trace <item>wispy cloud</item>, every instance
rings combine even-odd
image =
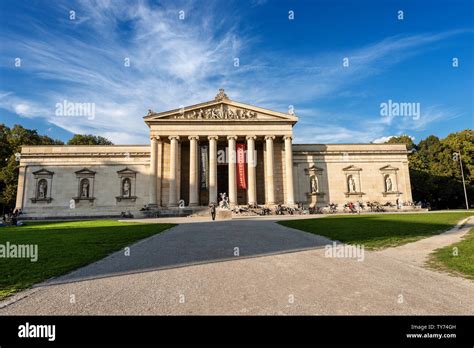
[[[203,7],[201,2],[178,2],[157,6],[144,1],[134,2],[97,0],[79,2],[73,6],[65,2],[56,8],[56,15],[62,16],[55,31],[33,18],[29,24],[36,35],[28,38],[13,31],[0,38],[4,44],[0,50],[4,56],[14,50],[24,62],[21,69],[36,79],[48,82],[48,89],[24,96],[5,91],[0,98],[0,107],[24,117],[43,117],[49,122],[71,132],[105,134],[117,143],[146,142],[147,128],[140,119],[149,107],[159,111],[212,99],[219,87],[225,87],[231,98],[283,111],[291,104],[305,114],[305,121],[297,130],[297,141],[340,142],[369,141],[384,134],[386,125],[375,122],[369,131],[360,126],[351,128],[335,124],[316,124],[314,110],[303,107],[321,98],[344,92],[353,84],[374,75],[438,42],[459,33],[454,31],[440,33],[390,37],[386,39],[349,52],[334,52],[311,56],[296,57],[278,52],[252,53],[256,38],[244,35],[236,29],[239,19],[233,12],[228,14],[212,2]],[[55,104],[64,101],[96,103],[96,117],[92,119],[55,116]],[[418,130],[443,117],[434,111],[416,126]],[[77,21],[70,21],[67,14],[72,7],[76,12]],[[344,68],[341,61],[345,57],[349,58],[350,68]],[[234,58],[239,58],[241,64],[236,68]],[[263,5],[265,1],[254,1],[253,5]]]
[[[370,142],[378,144],[379,143],[384,143],[390,140],[391,138],[396,137],[402,135],[402,133],[398,134],[400,135],[395,135],[385,136],[371,140],[373,141]],[[407,135],[414,141],[415,141],[415,137],[413,136],[411,136]]]

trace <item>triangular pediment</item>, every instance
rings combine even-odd
[[[262,121],[295,123],[299,120],[295,115],[279,112],[258,107],[251,105],[233,101],[227,98],[216,98],[216,100],[181,108],[158,113],[154,112],[150,109],[144,119],[147,124],[159,122],[184,122],[188,121],[192,122],[201,121],[209,122],[240,121],[253,121],[257,122]]]
[[[51,176],[55,173],[44,168],[41,169],[33,172],[34,175],[47,175]]]
[[[323,169],[318,167],[314,164],[313,164],[307,168],[306,171],[309,172],[322,172],[323,170]]]
[[[96,172],[86,168],[84,168],[75,172],[76,175],[94,175]]]
[[[123,169],[116,172],[120,175],[133,175],[137,173],[137,172],[127,167]]]
[[[386,165],[386,166],[380,168],[380,171],[395,171],[399,170],[399,169],[390,165]]]
[[[354,165],[350,165],[350,166],[343,168],[343,171],[361,171],[362,169]]]

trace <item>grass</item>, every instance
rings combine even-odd
[[[15,292],[29,287],[36,283],[68,272],[96,261],[139,240],[161,232],[173,226],[173,224],[122,223],[117,221],[105,220],[95,221],[55,222],[27,222],[25,226],[5,227],[0,228],[0,245],[6,245],[7,240],[10,244],[38,244],[38,259],[35,263],[25,258],[0,258],[0,300]]]
[[[385,214],[330,216],[324,218],[281,221],[279,223],[285,226],[328,237],[328,238],[350,244],[359,244],[368,249],[378,249],[400,245],[408,243],[443,232],[449,229],[459,221],[469,216],[473,215],[473,212],[446,212],[441,213],[392,214]]]
[[[432,267],[467,277],[467,278],[474,279],[474,228],[468,232],[460,242],[436,250],[431,256],[428,264]],[[455,250],[458,252],[456,256]]]

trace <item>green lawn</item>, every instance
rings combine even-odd
[[[430,266],[466,276],[468,278],[474,279],[474,229],[471,229],[465,236],[463,240],[454,244],[437,250],[432,254],[429,262]]]
[[[98,260],[139,240],[161,232],[173,226],[172,224],[123,223],[109,220],[99,220],[95,221],[57,222],[27,222],[26,226],[6,227],[0,227],[0,245],[6,245],[7,241],[11,244],[38,244],[38,260],[32,263],[30,259],[10,258],[0,258],[0,299],[20,290],[49,278],[60,275]]]
[[[328,216],[323,218],[281,221],[279,223],[285,226],[328,237],[328,238],[350,244],[359,244],[363,245],[368,249],[377,249],[400,245],[415,241],[448,230],[460,220],[472,215],[474,212],[445,212],[441,213],[392,214],[349,215],[339,216]]]

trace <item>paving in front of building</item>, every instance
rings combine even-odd
[[[417,254],[416,243],[420,243],[423,255],[428,255],[427,244],[434,248],[453,243],[473,225],[468,225],[454,233],[429,238],[404,246],[380,252],[365,252],[363,262],[353,258],[331,258],[325,256],[324,246],[332,242],[325,238],[275,224],[274,218],[251,218],[212,222],[207,218],[159,219],[181,224],[175,227],[131,246],[129,257],[121,251],[95,263],[16,295],[1,304],[0,315],[19,314],[57,315],[88,314],[309,314],[317,315],[338,314],[474,314],[474,282],[425,268]]]

